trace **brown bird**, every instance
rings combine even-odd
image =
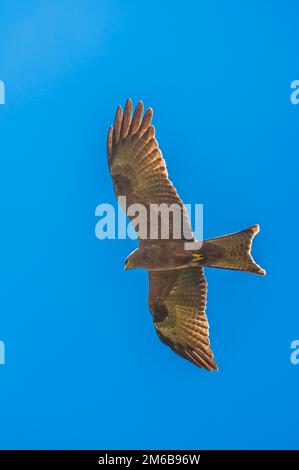
[[[139,247],[128,256],[125,263],[125,269],[144,268],[149,272],[149,306],[157,332],[161,340],[173,349],[176,353],[200,367],[210,370],[217,370],[209,339],[209,326],[205,312],[206,306],[207,285],[203,270],[204,266],[244,271],[264,275],[265,271],[255,263],[250,253],[252,240],[259,230],[259,225],[254,225],[240,232],[204,241],[200,248],[186,249],[186,241],[196,242],[191,227],[186,210],[168,176],[166,165],[155,137],[155,130],[151,124],[153,112],[150,107],[143,115],[144,107],[140,100],[132,117],[132,102],[128,98],[123,113],[120,105],[117,110],[113,127],[109,129],[107,145],[108,149],[108,161],[116,195],[126,197],[125,209],[134,226],[139,238]],[[177,213],[171,213],[167,221],[160,208],[161,204],[168,209],[175,206]],[[144,211],[138,210],[138,221],[129,207],[133,204],[143,205]],[[169,234],[165,238],[165,229]]]

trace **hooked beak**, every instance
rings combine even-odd
[[[131,269],[132,265],[129,259],[125,264],[124,269],[126,271],[130,269]]]

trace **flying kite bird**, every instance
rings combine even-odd
[[[249,272],[264,275],[265,271],[255,263],[250,253],[252,240],[259,230],[259,225],[254,225],[240,232],[204,241],[200,248],[186,249],[186,242],[196,242],[186,210],[176,190],[168,177],[166,165],[155,137],[155,129],[151,124],[153,112],[150,107],[144,114],[144,106],[140,100],[132,117],[132,102],[128,98],[123,113],[120,105],[117,110],[113,127],[109,129],[107,144],[108,150],[108,162],[116,196],[126,196],[125,209],[134,225],[139,238],[139,247],[129,255],[125,262],[125,269],[144,268],[148,270],[149,278],[149,295],[148,302],[156,330],[161,340],[169,346],[179,355],[196,365],[209,371],[218,369],[210,349],[209,326],[205,311],[206,307],[207,286],[203,268],[208,267],[222,268]],[[179,214],[179,225],[173,214],[167,222],[168,238],[163,235],[163,217],[157,208],[162,204],[169,208],[175,205]],[[139,214],[138,224],[128,209],[132,204],[141,205],[146,209]],[[152,213],[156,215],[155,237],[151,236]]]

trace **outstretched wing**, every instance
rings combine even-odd
[[[146,210],[142,213],[138,212],[138,217],[146,231],[141,233],[140,226],[134,225],[140,239],[150,238],[150,210],[157,215],[159,227],[163,223],[160,213],[154,205],[165,204],[168,209],[175,203],[178,216],[175,221],[180,223],[174,228],[173,218],[169,218],[169,239],[177,239],[194,240],[193,234],[187,213],[183,204],[168,176],[166,165],[155,137],[155,131],[151,123],[153,113],[150,107],[143,116],[144,107],[141,100],[137,105],[132,118],[132,102],[128,98],[123,114],[120,105],[117,110],[113,127],[109,129],[107,144],[109,169],[113,180],[116,196],[126,196],[126,207],[122,207],[127,211],[128,207],[134,204],[141,204]],[[131,212],[128,217],[134,222],[134,216]],[[157,238],[162,239],[160,227]]]
[[[205,312],[207,288],[205,277],[202,268],[187,268],[187,269],[167,271],[149,271],[149,307],[153,317],[155,326],[160,339],[174,350],[178,354],[200,367],[210,370],[218,370],[217,366],[213,358],[213,354],[210,348],[209,333],[209,326]]]

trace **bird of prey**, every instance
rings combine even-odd
[[[149,295],[148,302],[156,330],[161,340],[173,349],[178,355],[207,370],[219,370],[210,347],[209,328],[206,312],[207,285],[203,268],[208,267],[222,268],[249,272],[264,275],[265,271],[254,262],[250,252],[253,237],[259,232],[259,225],[254,225],[240,232],[204,241],[201,248],[185,249],[186,240],[195,242],[187,212],[176,190],[168,177],[166,165],[155,137],[155,129],[151,123],[153,112],[150,107],[144,114],[144,107],[141,101],[137,104],[133,115],[132,101],[128,99],[123,112],[121,106],[117,108],[114,125],[109,128],[107,143],[108,162],[116,196],[126,196],[126,210],[132,223],[134,218],[127,208],[133,204],[140,204],[147,209],[134,226],[139,238],[139,247],[129,255],[125,262],[125,269],[144,268],[148,270],[149,280]],[[170,208],[173,204],[178,207],[182,225],[185,229],[175,233],[174,217],[168,220],[169,238],[162,236],[163,217],[158,212],[158,229],[155,237],[150,237],[150,231],[146,230],[141,235],[140,224],[150,230],[150,210],[153,206],[155,212],[161,203]]]

